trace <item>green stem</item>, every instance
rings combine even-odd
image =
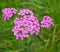
[[[45,44],[44,40],[37,35],[36,37],[40,42],[41,44],[45,45]]]
[[[30,47],[27,42],[27,39],[25,39],[25,52],[30,52]]]
[[[27,52],[27,40],[25,38],[25,52]]]

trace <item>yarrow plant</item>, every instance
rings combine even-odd
[[[20,38],[22,41],[24,38],[28,38],[29,37],[29,35],[34,35],[35,34],[38,35],[39,32],[40,30],[40,25],[38,19],[36,17],[31,14],[30,16],[26,16],[26,15],[22,17],[17,18],[14,21],[15,26],[14,27],[12,31],[14,32],[14,34],[16,36],[16,39],[19,39]],[[31,10],[27,11],[28,14],[30,14],[28,12]],[[21,11],[24,11],[24,10],[21,10],[20,13],[21,13]],[[26,11],[26,10],[25,10]],[[23,14],[23,13],[22,13]],[[21,14],[20,15],[21,15]]]
[[[14,32],[14,37],[15,35],[17,40],[18,39],[24,40],[26,38],[30,38],[28,37],[35,34],[38,35],[39,33],[41,28],[49,28],[50,26],[54,26],[53,19],[49,16],[44,16],[40,24],[38,18],[35,17],[33,12],[31,10],[27,9],[23,9],[21,10],[20,10],[18,14],[19,16],[20,17],[16,17],[14,21],[14,26],[12,30],[13,34]],[[3,15],[4,20],[8,20],[14,15],[12,14],[16,14],[17,10],[14,8],[6,8],[2,10],[3,14],[2,17]]]
[[[6,8],[2,10],[3,14],[4,15],[2,15],[4,20],[8,20],[14,15],[12,14],[16,14],[17,10],[14,8]]]

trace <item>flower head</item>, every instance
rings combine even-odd
[[[21,38],[20,39],[23,39],[27,37],[28,39],[30,33],[30,35],[33,35],[34,34],[38,35],[39,32],[40,31],[40,25],[38,19],[35,17],[34,16],[24,16],[23,18],[22,17],[17,18],[14,20],[15,27],[12,30],[14,32],[14,34],[16,36],[17,39]],[[18,37],[18,38],[17,37]]]
[[[8,20],[14,15],[12,14],[16,14],[17,10],[14,8],[6,8],[2,10],[3,14],[2,17],[3,15],[4,20]]]
[[[44,16],[41,22],[41,27],[45,28],[49,28],[51,25],[55,25],[53,23],[53,19],[49,16]]]
[[[33,15],[33,12],[31,10],[27,9],[21,9],[23,10],[19,10],[21,11],[17,14],[22,16],[27,15]]]

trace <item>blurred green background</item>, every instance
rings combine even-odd
[[[60,0],[0,0],[0,52],[60,52]],[[13,21],[17,16],[17,14],[12,17],[9,21],[4,21],[2,15],[2,11],[4,8],[8,8],[6,7],[12,8],[12,7],[17,9],[18,11],[25,8],[25,9],[29,9],[33,11],[35,16],[39,19],[40,22],[41,20],[42,19],[44,15],[48,15],[52,17],[54,21],[54,25],[55,23],[54,27],[51,27],[47,29],[41,29],[39,35],[39,36],[43,41],[41,41],[38,37],[34,36],[32,36],[26,40],[21,41],[23,40],[16,40],[11,30],[12,30],[12,29],[14,25],[13,26]],[[45,44],[45,46],[43,43],[44,40]]]

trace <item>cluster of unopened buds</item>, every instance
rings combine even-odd
[[[52,18],[49,16],[44,16],[41,22],[41,24],[38,19],[38,18],[34,16],[34,14],[31,10],[27,9],[23,9],[21,10],[20,10],[18,14],[20,16],[16,18],[15,18],[14,22],[14,26],[12,30],[12,32],[13,32],[15,37],[17,38],[15,39],[19,39],[23,40],[25,38],[29,38],[30,35],[36,35],[34,34],[38,35],[40,31],[41,28],[48,28],[52,25],[54,25],[53,22]],[[13,16],[11,15],[16,14],[17,10],[14,8],[5,8],[3,11],[2,9],[3,15],[4,20],[8,20]]]

